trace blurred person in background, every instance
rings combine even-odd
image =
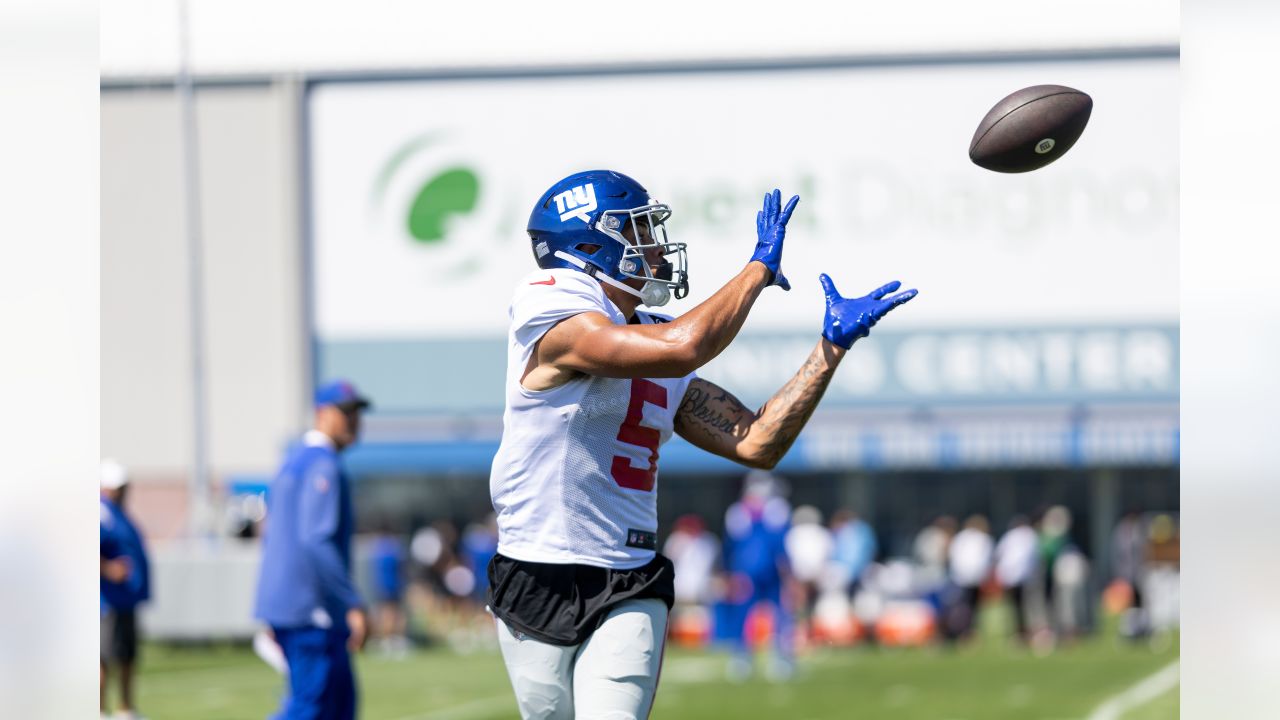
[[[988,521],[984,516],[975,514],[966,519],[964,527],[951,541],[948,550],[949,577],[957,591],[954,603],[948,608],[945,626],[951,639],[968,640],[972,635],[978,610],[981,587],[990,573],[993,547]]]
[[[710,635],[712,623],[710,605],[718,599],[723,583],[719,581],[721,557],[720,539],[707,529],[701,516],[690,513],[681,516],[675,521],[673,530],[664,543],[662,553],[672,561],[674,569],[674,603],[671,613],[671,634],[673,638],[688,642],[703,642]]]
[[[487,566],[497,551],[498,539],[496,519],[494,513],[488,513],[483,520],[468,524],[462,535],[461,542],[462,553],[466,556],[469,567],[475,579],[472,598],[477,605],[482,605],[488,589]]]
[[[445,591],[445,611],[441,628],[450,647],[458,653],[471,653],[480,648],[484,641],[481,636],[492,637],[491,619],[480,611],[481,606],[476,599],[479,581],[465,553],[452,554],[443,570],[442,578]]]
[[[1146,561],[1146,551],[1147,545],[1146,530],[1139,513],[1129,509],[1113,529],[1110,545],[1112,574],[1113,580],[1122,582],[1127,588],[1131,599],[1129,608],[1125,611],[1120,623],[1119,632],[1124,637],[1135,639],[1148,634],[1149,625],[1147,620],[1142,575]]]
[[[458,526],[450,518],[439,518],[415,532],[411,544],[411,553],[414,559],[415,577],[420,591],[417,595],[418,609],[429,638],[446,640],[456,651],[471,652],[481,642],[476,635],[482,630],[476,624],[483,619],[487,625],[483,630],[487,636],[492,629],[487,624],[492,618],[481,617],[482,600],[478,600],[477,587],[482,582],[487,582],[487,573],[476,574],[473,560],[465,548],[465,535],[459,533]],[[483,538],[475,533],[471,540],[477,552],[487,552]],[[479,529],[473,524],[467,525],[473,531]]]
[[[672,532],[664,543],[663,552],[672,562],[675,569],[674,584],[675,601],[677,606],[705,605],[713,600],[712,585],[720,560],[720,543],[714,534],[708,530],[700,516],[691,513],[680,516],[676,521]]]
[[[871,526],[851,509],[841,508],[833,514],[830,525],[834,546],[831,560],[838,566],[841,582],[845,593],[851,597],[856,593],[866,570],[875,559],[878,552],[878,542],[874,531]]]
[[[349,653],[363,647],[368,631],[367,616],[351,575],[351,540],[354,518],[349,480],[340,463],[340,453],[357,441],[362,413],[371,405],[348,381],[333,381],[316,390],[314,427],[292,446],[271,485],[254,616],[269,626],[287,661],[289,689],[275,718],[286,720],[301,718],[325,718],[348,720],[356,715],[357,693]]]
[[[745,477],[742,498],[730,506],[726,512],[725,565],[736,611],[734,625],[738,630],[728,671],[731,680],[741,682],[750,677],[753,671],[750,616],[764,609],[771,612],[775,653],[766,670],[771,679],[788,679],[794,670],[794,652],[792,630],[795,591],[792,569],[785,542],[788,531],[791,509],[784,497],[785,490],[779,479],[767,471],[753,470]]]
[[[1065,506],[1055,505],[1044,510],[1037,524],[1037,552],[1038,560],[1027,608],[1032,618],[1032,649],[1041,654],[1051,651],[1056,643],[1055,627],[1057,623],[1057,614],[1054,607],[1054,564],[1069,542],[1072,519],[1070,512]]]
[[[1026,608],[1026,598],[1029,584],[1033,581],[1038,561],[1038,545],[1036,533],[1025,515],[1015,515],[1010,521],[1008,529],[996,544],[994,552],[995,575],[1011,608],[1018,639],[1024,642],[1028,639],[1028,624]]]
[[[494,645],[492,618],[484,609],[488,588],[487,566],[496,554],[498,541],[496,519],[493,513],[487,513],[483,519],[467,523],[461,535],[456,564],[445,571],[444,580],[446,589],[453,597],[454,613],[448,637],[453,648],[461,652],[469,652]]]
[[[133,680],[140,635],[137,623],[137,607],[150,598],[149,565],[143,537],[125,511],[129,479],[128,471],[115,460],[102,460],[100,474],[100,712],[107,718],[107,689],[110,672],[113,667],[119,680],[119,711],[113,717],[117,720],[133,720],[138,717],[134,703]]]
[[[883,605],[881,595],[867,587],[879,549],[878,541],[871,525],[849,508],[839,508],[833,513],[830,524],[833,546],[831,558],[814,611],[814,618],[825,640],[839,644],[850,644],[860,636],[869,642],[876,642],[875,634],[864,630],[872,627],[878,618]]]
[[[1054,623],[1058,642],[1071,642],[1088,628],[1090,618],[1087,588],[1090,564],[1082,550],[1075,543],[1067,543],[1059,553],[1052,568],[1053,580],[1053,603]]]
[[[913,543],[913,553],[919,566],[919,575],[923,585],[939,588],[947,582],[948,552],[951,541],[956,533],[957,525],[956,519],[949,515],[940,515],[932,523],[919,531]]]
[[[1148,601],[1151,630],[1156,633],[1155,640],[1162,641],[1163,632],[1177,625],[1179,618],[1180,537],[1177,523],[1172,515],[1164,513],[1153,516],[1148,524],[1148,541],[1145,553],[1145,565],[1142,580]]]
[[[1170,514],[1161,513],[1154,516],[1148,526],[1148,544],[1146,549],[1145,558],[1147,566],[1153,568],[1160,568],[1177,569],[1180,565],[1180,537],[1177,525]]]
[[[824,525],[821,511],[810,505],[799,506],[792,514],[791,527],[787,532],[784,541],[796,586],[797,596],[794,608],[798,622],[808,636],[811,629],[810,621],[824,575],[828,570],[834,547],[831,531]]]
[[[375,598],[374,617],[379,650],[385,655],[401,658],[406,655],[408,648],[404,607],[405,579],[405,551],[401,540],[393,534],[390,521],[384,519],[379,524],[370,549]]]
[[[414,517],[410,523],[411,530],[407,567],[408,582],[406,592],[407,633],[412,637],[420,637],[425,644],[431,641],[430,623],[434,622],[440,605],[439,594],[440,586],[435,577],[432,568],[442,552],[442,541],[437,530],[420,517]]]
[[[456,563],[456,546],[458,539],[457,529],[450,520],[443,518],[434,521],[429,525],[421,528],[415,533],[411,542],[411,553],[418,568],[419,577],[427,587],[433,599],[441,602],[448,594],[444,582],[445,571]]]
[[[784,236],[798,196],[783,206],[779,189],[768,194],[756,218],[757,244],[736,274],[701,303],[677,318],[646,311],[688,294],[686,245],[668,240],[666,222],[672,212],[632,178],[606,169],[571,174],[551,186],[535,203],[527,228],[538,270],[519,281],[510,303],[502,438],[491,468],[490,489],[499,524],[499,551],[490,565],[489,601],[503,656],[521,713],[527,717],[586,715],[647,716],[655,695],[674,590],[672,562],[657,552],[658,448],[675,433],[705,451],[755,469],[776,467],[807,423],[847,351],[887,313],[916,296],[894,281],[861,298],[843,298],[825,273],[819,277],[826,297],[822,333],[801,368],[757,411],[696,373],[734,340],[761,293],[771,286],[791,287],[781,270]]]

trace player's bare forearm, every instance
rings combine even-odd
[[[827,388],[836,368],[848,351],[824,339],[820,340],[797,373],[760,408],[744,443],[744,450],[761,466],[770,468],[776,465],[790,448],[812,414]]]
[[[674,421],[674,427],[677,433],[696,446],[731,459],[736,459],[736,448],[746,437],[751,425],[756,419],[754,411],[748,408],[729,392],[702,378],[695,378],[688,387]]]
[[[544,362],[557,364],[592,375],[610,377],[682,377],[704,365],[719,354],[735,338],[761,291],[767,284],[770,272],[761,263],[752,262],[711,297],[672,322],[648,325],[616,325],[598,313],[585,313],[565,321],[547,333],[539,347],[540,359]]]
[[[772,468],[782,459],[812,414],[825,391],[836,368],[847,351],[825,340],[820,341],[798,372],[759,410],[751,410],[729,392],[702,378],[695,379],[687,390],[675,420],[675,431],[695,446],[751,467]]]
[[[668,329],[680,342],[687,343],[692,366],[687,371],[692,372],[716,357],[731,343],[741,328],[760,293],[768,284],[770,277],[768,268],[757,262],[749,262],[743,270],[709,298],[668,325]]]

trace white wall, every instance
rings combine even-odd
[[[179,116],[171,93],[104,94],[101,107],[101,442],[103,455],[115,456],[141,472],[179,469],[189,462],[191,405],[186,250],[182,234],[182,199],[179,178]]]
[[[214,476],[238,472],[260,472],[276,464],[282,443],[301,426],[307,408],[300,240],[297,226],[295,96],[288,85],[202,90],[197,103],[202,195],[209,449]],[[103,92],[101,106],[102,246],[102,453],[120,459],[141,477],[185,477],[192,453],[192,412],[187,252],[184,238],[178,112],[172,91],[119,90]]]

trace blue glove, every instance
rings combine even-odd
[[[778,285],[785,291],[790,291],[790,284],[780,270],[780,265],[786,226],[799,199],[798,195],[791,198],[786,207],[780,210],[781,200],[780,190],[776,189],[764,197],[763,209],[757,214],[757,223],[758,243],[750,260],[762,262],[772,273],[771,285]]]
[[[857,298],[843,298],[837,291],[828,275],[822,274],[820,278],[826,298],[826,315],[822,334],[825,339],[848,350],[858,338],[866,337],[877,321],[894,308],[907,302],[917,295],[917,290],[911,289],[888,297],[884,297],[900,288],[900,282],[894,281],[883,286],[866,296]]]

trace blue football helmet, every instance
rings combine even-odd
[[[543,269],[560,268],[577,269],[640,298],[645,305],[654,307],[664,305],[673,293],[679,300],[688,294],[687,256],[685,243],[668,243],[664,223],[671,213],[667,205],[654,202],[645,188],[628,176],[608,170],[593,170],[573,174],[556,183],[541,196],[530,217],[528,229],[536,262]],[[645,252],[656,247],[664,260],[651,266],[645,259]],[[628,278],[646,281],[640,291],[625,283]],[[629,226],[631,241],[624,233]]]

